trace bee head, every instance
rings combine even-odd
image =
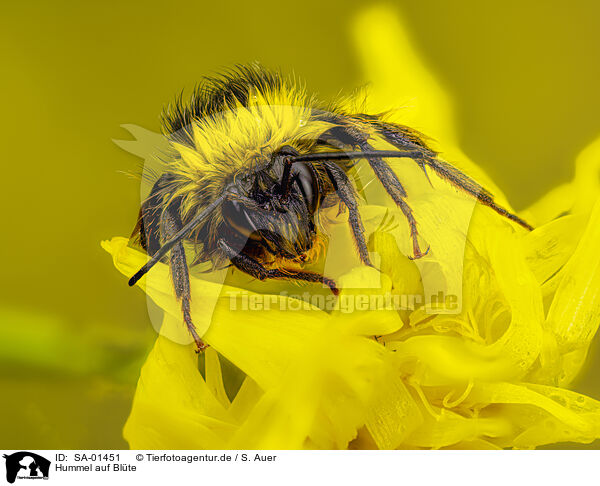
[[[308,163],[290,164],[286,163],[287,158],[299,153],[291,146],[285,146],[273,154],[269,163],[260,168],[239,175],[229,187],[230,197],[224,203],[222,208],[224,220],[234,231],[252,241],[261,243],[273,254],[288,258],[301,258],[305,253],[311,249],[316,231],[314,221],[314,215],[318,207],[319,199],[319,182],[317,173]]]

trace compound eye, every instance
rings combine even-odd
[[[313,170],[308,164],[302,163],[297,163],[293,165],[292,174],[292,180],[298,187],[305,201],[306,205],[310,212],[314,212],[318,206],[319,189],[316,175]]]
[[[223,203],[222,212],[225,220],[230,226],[241,234],[250,239],[257,241],[261,239],[258,230],[247,209],[241,202],[228,200]]]

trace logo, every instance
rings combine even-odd
[[[25,451],[21,451],[8,455],[4,454],[6,466],[6,478],[9,483],[14,483],[17,478],[22,479],[48,479],[51,461],[35,453]]]

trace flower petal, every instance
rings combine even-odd
[[[572,255],[584,229],[586,221],[586,217],[582,215],[568,215],[547,223],[527,234],[523,239],[523,244],[528,264],[542,288],[545,296],[555,291],[560,279],[554,278]]]
[[[521,448],[529,448],[561,441],[590,442],[600,436],[600,402],[568,390],[554,387],[532,384],[489,383],[479,385],[473,389],[468,399],[469,404],[478,403],[482,414],[500,414],[513,424],[513,430],[509,435],[499,438],[497,443],[503,447],[510,446]]]
[[[598,251],[600,244],[600,198],[595,207],[585,232],[575,252],[561,272],[561,279],[547,317],[547,326],[556,338],[559,353],[563,355],[578,350],[578,363],[571,362],[568,372],[563,369],[557,383],[564,386],[573,379],[583,363],[587,349],[600,324],[600,255]]]
[[[379,388],[376,395],[373,399],[373,404],[368,411],[365,425],[379,449],[395,449],[400,446],[411,433],[423,423],[422,414],[402,379],[399,370],[394,365],[392,359],[386,359],[386,374],[384,378],[385,386]]]
[[[228,416],[227,411],[214,395],[201,377],[196,364],[196,355],[191,346],[182,346],[171,341],[163,336],[159,336],[142,369],[131,412],[124,429],[125,438],[132,449],[219,449],[225,446],[226,438],[232,434],[236,427],[234,423]]]

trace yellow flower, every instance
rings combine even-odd
[[[131,414],[123,432],[132,449],[460,448],[529,448],[561,441],[589,442],[600,437],[600,402],[567,389],[583,365],[591,340],[600,324],[600,232],[600,139],[581,153],[574,181],[554,190],[523,213],[537,227],[531,234],[508,223],[490,210],[458,197],[446,184],[431,177],[435,190],[426,187],[416,167],[394,164],[409,188],[423,238],[432,246],[432,256],[415,263],[404,257],[408,230],[399,211],[381,203],[361,207],[369,235],[369,250],[378,256],[380,272],[348,260],[353,251],[346,226],[332,219],[331,245],[337,254],[327,261],[327,270],[337,275],[343,289],[335,310],[296,298],[300,291],[285,282],[254,282],[238,272],[211,278],[192,274],[193,318],[209,347],[200,366],[192,344],[188,342],[165,265],[159,264],[138,284],[164,312],[161,333],[142,370]],[[399,120],[435,137],[447,158],[488,187],[506,204],[495,185],[457,147],[449,100],[415,54],[393,14],[381,8],[367,10],[355,23],[358,52],[373,83],[369,111],[378,112],[400,104]],[[148,257],[128,246],[125,237],[102,242],[120,272],[130,277]],[[381,304],[378,295],[413,296],[417,305],[397,310]],[[431,301],[436,289],[459,300]]]

